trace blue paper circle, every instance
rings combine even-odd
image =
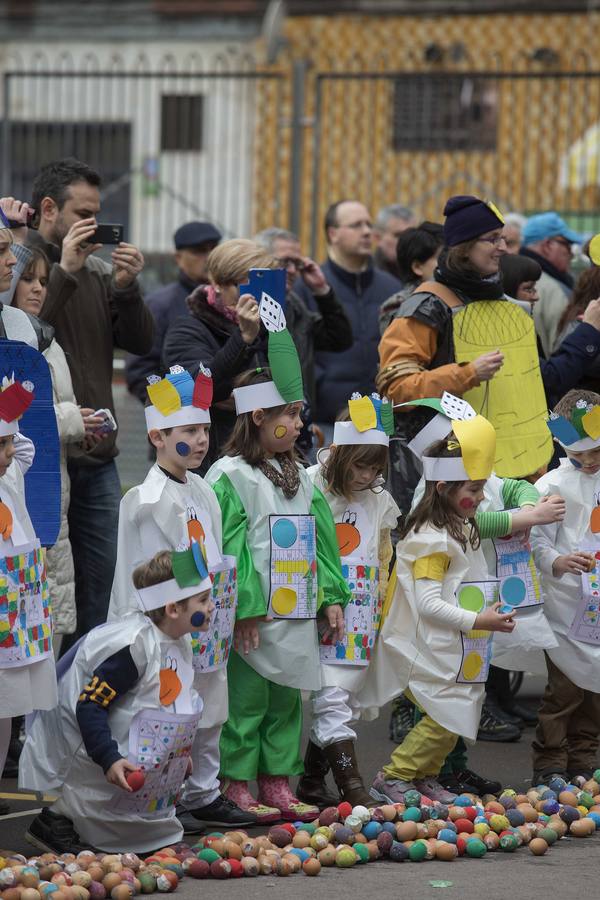
[[[273,539],[277,545],[283,548],[289,548],[294,544],[297,538],[297,528],[290,519],[282,518],[275,523],[272,530]]]
[[[192,625],[196,628],[200,628],[204,623],[206,619],[205,614],[199,611],[195,611],[192,615],[190,620]]]
[[[502,601],[512,607],[520,605],[526,599],[527,589],[525,583],[522,578],[515,576],[511,576],[504,581],[501,588],[501,597]]]
[[[180,456],[185,457],[190,454],[191,450],[190,446],[185,442],[181,441],[176,443],[176,451]]]

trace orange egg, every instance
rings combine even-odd
[[[532,854],[538,856],[542,855],[546,853],[548,849],[548,843],[543,839],[538,837],[531,840],[529,844],[529,849]]]

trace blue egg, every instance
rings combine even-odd
[[[550,799],[545,801],[543,805],[542,810],[545,814],[550,816],[555,814],[560,811],[560,804],[555,800]]]
[[[455,800],[453,805],[463,807],[467,807],[472,806],[472,798],[465,795],[459,795]]]
[[[438,831],[437,839],[449,843],[456,844],[457,840],[457,833],[449,828],[445,828]]]
[[[370,821],[363,826],[362,831],[363,835],[369,840],[376,839],[383,829],[382,828],[381,824],[375,821]]]
[[[559,776],[555,776],[549,781],[548,785],[549,789],[557,793],[557,794],[566,789],[567,783],[565,779]]]
[[[487,820],[484,815],[479,815],[475,817],[473,824],[487,824]]]
[[[310,854],[306,850],[299,848],[294,848],[288,852],[295,855],[300,858],[302,862],[309,858],[310,858]]]
[[[511,826],[515,827],[520,826],[525,824],[525,816],[520,810],[516,809],[508,809],[506,812],[506,816],[510,822]]]
[[[590,818],[594,821],[596,828],[596,829],[600,828],[600,814],[599,814],[595,812],[588,812],[588,818]]]
[[[548,788],[541,793],[540,799],[545,801],[546,800],[556,800],[557,796],[556,792]]]
[[[446,829],[452,830],[453,832],[458,833],[458,829],[453,821],[448,820],[445,824],[444,827]]]
[[[382,830],[391,834],[395,836],[396,834],[396,827],[394,823],[390,822],[383,822],[382,825]]]

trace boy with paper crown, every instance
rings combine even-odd
[[[162,547],[192,547],[204,572],[208,568],[213,573],[215,610],[209,634],[193,637],[195,686],[204,703],[204,712],[193,748],[194,771],[187,782],[178,814],[187,833],[200,833],[206,825],[235,828],[254,823],[254,817],[241,811],[221,794],[218,777],[220,732],[228,713],[226,663],[231,644],[235,614],[235,558],[221,558],[221,512],[214,491],[202,478],[189,470],[200,466],[208,450],[212,393],[213,387],[210,371],[202,366],[195,380],[181,366],[174,366],[163,379],[153,376],[149,379],[148,392],[150,402],[145,411],[149,439],[156,449],[157,459],[143,482],[126,493],[120,507],[116,566],[108,617],[111,622],[137,606],[131,578],[135,565]]]
[[[235,649],[229,660],[229,719],[224,725],[221,743],[221,776],[228,781],[225,793],[242,808],[256,812],[260,823],[281,819],[311,821],[319,814],[318,806],[301,803],[291,790],[288,777],[301,774],[304,768],[299,754],[302,724],[301,689],[318,690],[321,685],[316,617],[322,616],[335,639],[343,635],[343,608],[350,594],[342,575],[333,520],[326,501],[294,457],[294,445],[300,431],[303,387],[299,360],[280,305],[266,294],[259,305],[261,318],[268,332],[268,356],[271,370],[255,370],[241,376],[233,393],[238,417],[224,456],[207,472],[207,480],[214,486],[223,514],[223,550],[238,557],[239,591]],[[258,801],[249,792],[248,781],[258,781]]]
[[[533,781],[536,785],[554,772],[573,781],[578,775],[588,779],[596,768],[600,733],[600,699],[599,682],[600,660],[600,544],[598,538],[600,527],[598,508],[600,504],[600,394],[572,389],[556,405],[548,423],[549,431],[566,452],[558,468],[551,470],[535,483],[541,494],[559,493],[566,502],[566,515],[562,522],[534,528],[532,534],[533,551],[541,576],[546,602],[546,613],[559,645],[547,651],[548,680],[539,714],[539,720],[533,747]]]
[[[308,474],[327,500],[335,522],[343,573],[351,593],[351,599],[345,609],[345,633],[341,641],[320,643],[322,689],[312,694],[312,726],[304,763],[305,771],[298,786],[298,797],[323,807],[339,804],[339,799],[327,791],[325,776],[331,767],[341,799],[355,805],[372,804],[359,772],[355,749],[356,734],[352,726],[361,711],[356,696],[366,677],[372,656],[377,652],[377,637],[392,552],[391,529],[395,528],[400,511],[390,494],[382,486],[387,467],[389,435],[393,430],[392,404],[375,394],[370,397],[353,394],[349,402],[349,420],[335,422],[333,441],[328,451],[318,453],[319,464],[309,469]]]
[[[408,517],[397,550],[397,582],[395,595],[382,629],[379,647],[372,673],[379,693],[378,706],[403,688],[424,715],[393,754],[389,764],[377,775],[370,793],[378,802],[403,802],[406,791],[415,789],[436,802],[453,802],[455,795],[445,790],[437,780],[444,760],[461,735],[472,740],[476,739],[490,657],[492,632],[513,630],[512,613],[501,613],[496,598],[496,582],[489,579],[474,518],[486,482],[492,471],[495,452],[495,430],[490,423],[459,399],[447,394],[444,400],[425,401],[439,413],[428,426],[430,439],[439,439],[425,451],[422,464],[427,485],[423,497]],[[394,671],[395,683],[390,689],[385,683],[388,671]]]
[[[11,720],[13,716],[26,715],[37,709],[51,709],[57,701],[55,662],[52,650],[52,614],[46,579],[44,555],[26,507],[24,477],[33,460],[33,444],[18,433],[18,420],[32,404],[34,385],[27,381],[21,382],[5,376],[0,387],[0,771],[4,768],[11,734]]]
[[[203,704],[193,687],[194,678],[190,632],[207,630],[213,609],[210,576],[200,574],[192,549],[179,552],[161,551],[132,573],[139,607],[117,621],[96,627],[62,659],[58,707],[33,719],[20,761],[20,786],[39,791],[56,790],[59,796],[52,809],[45,808],[31,823],[25,837],[38,848],[59,853],[95,848],[114,853],[127,849],[142,854],[181,840],[184,831],[175,814],[175,801],[190,767],[191,749]]]

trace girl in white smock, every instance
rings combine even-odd
[[[214,486],[223,514],[223,550],[238,558],[238,620],[236,624],[236,647],[228,663],[229,717],[224,726],[221,741],[221,777],[227,780],[226,795],[242,808],[255,812],[261,822],[279,820],[312,820],[319,814],[316,806],[301,803],[289,787],[289,777],[303,772],[300,754],[302,707],[300,689],[319,690],[321,683],[316,616],[323,616],[335,639],[343,635],[343,608],[350,592],[342,576],[333,520],[325,499],[296,460],[292,451],[301,428],[302,385],[300,376],[291,385],[284,376],[281,393],[267,370],[256,370],[241,376],[234,395],[238,417],[224,456],[207,472],[207,480]],[[290,337],[285,359],[285,372],[300,370]],[[249,791],[248,781],[258,779],[258,802]]]
[[[512,614],[501,614],[496,600],[495,582],[490,583],[474,516],[482,500],[485,482],[491,474],[495,451],[495,432],[492,425],[480,415],[466,420],[452,420],[453,435],[432,445],[423,457],[426,492],[408,518],[397,551],[397,583],[395,595],[382,629],[375,666],[380,672],[378,686],[383,686],[378,705],[386,699],[384,673],[395,682],[395,692],[408,687],[407,695],[424,714],[375,779],[370,794],[380,802],[403,802],[405,791],[416,789],[431,799],[447,803],[455,798],[436,781],[445,758],[461,735],[472,740],[476,738],[491,652],[491,631],[513,630]]]
[[[333,442],[326,455],[320,451],[321,464],[309,469],[309,474],[328,502],[335,522],[343,573],[351,592],[351,599],[345,610],[345,634],[343,642],[320,644],[322,689],[312,694],[312,726],[304,763],[305,772],[298,785],[298,797],[323,807],[337,804],[340,799],[327,791],[325,776],[330,767],[341,797],[353,806],[373,802],[365,789],[358,767],[355,748],[356,734],[351,722],[360,716],[360,707],[355,697],[365,679],[372,656],[377,650],[377,636],[387,585],[389,567],[392,555],[391,530],[395,528],[400,511],[390,494],[382,487],[387,465],[389,439],[381,422],[382,401],[377,395],[362,398],[358,395],[349,400],[350,420],[335,422]],[[365,422],[360,417],[361,409],[372,415]]]
[[[194,689],[190,631],[207,629],[212,609],[210,578],[199,575],[191,550],[178,553],[163,551],[135,570],[133,580],[139,595],[139,611],[126,614],[120,621],[96,627],[83,639],[59,685],[59,705],[52,711],[37,715],[28,735],[20,762],[20,786],[39,791],[58,791],[59,797],[51,809],[45,808],[30,825],[26,837],[38,847],[60,853],[89,846],[114,853],[126,849],[143,854],[182,839],[183,829],[175,815],[175,804],[190,765],[191,750],[203,703]],[[130,773],[140,769],[145,779],[142,786],[127,783]]]
[[[44,555],[26,507],[24,475],[34,458],[33,443],[18,433],[18,420],[32,402],[34,386],[27,382],[23,385],[5,377],[0,389],[0,773],[4,767],[11,733],[11,717],[26,715],[37,709],[50,709],[56,704],[57,694],[55,665],[52,644],[52,610],[46,579]]]

